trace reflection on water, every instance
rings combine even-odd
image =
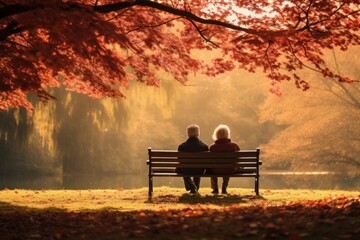
[[[9,189],[61,189],[62,187],[62,179],[61,177],[51,176],[42,176],[22,175],[0,175],[0,189],[8,188]]]
[[[306,171],[266,171],[262,172],[262,175],[335,175],[338,173],[326,171],[310,171],[312,172]]]
[[[146,176],[138,177],[134,175],[127,174],[125,175],[108,175],[96,176],[76,175],[72,175],[64,176],[63,183],[62,187],[66,189],[116,189],[121,188],[126,189],[141,188],[147,186],[145,183],[147,179]]]
[[[148,187],[148,179],[146,174],[137,176],[133,175],[108,175],[104,176],[90,175],[70,175],[61,177],[45,176],[0,176],[0,189],[6,188],[11,189],[99,189],[116,189],[120,188],[127,189]],[[351,178],[334,173],[318,172],[276,172],[264,171],[260,178],[260,189],[300,189],[304,188],[309,189],[336,189],[360,191],[360,182],[359,177],[355,178]],[[154,187],[166,185],[172,187],[183,187],[183,182],[182,178],[166,177],[159,178],[154,178]],[[231,178],[229,187],[254,188],[254,178]],[[210,178],[203,178],[201,181],[201,187],[210,187]]]

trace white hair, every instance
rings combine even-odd
[[[216,127],[212,136],[212,137],[214,140],[223,139],[229,139],[230,137],[230,130],[228,126],[223,124],[220,124],[220,125]]]

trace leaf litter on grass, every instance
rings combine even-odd
[[[324,198],[321,192],[315,192],[322,198],[310,196],[306,199],[292,198],[281,196],[281,191],[264,192],[263,196],[259,197],[247,193],[212,196],[206,193],[196,196],[185,194],[181,191],[171,191],[171,189],[164,189],[154,196],[154,202],[145,204],[146,191],[120,191],[121,196],[114,196],[113,191],[91,191],[77,192],[64,192],[64,196],[57,192],[49,195],[60,206],[69,199],[78,199],[79,203],[68,202],[77,206],[83,201],[96,197],[96,201],[105,201],[101,208],[93,201],[87,202],[86,210],[79,208],[75,210],[69,210],[65,206],[57,208],[37,208],[39,203],[33,205],[29,204],[35,199],[28,199],[28,206],[13,205],[9,200],[8,195],[0,193],[1,198],[0,227],[0,238],[5,239],[90,239],[170,239],[238,239],[269,239],[273,238],[302,239],[358,239],[360,232],[360,193],[332,195]],[[107,201],[110,193],[116,201],[133,201],[139,198],[137,202],[141,207],[121,209]],[[17,189],[18,193],[10,192],[10,196],[21,194],[31,194]],[[44,198],[34,200],[43,202]],[[294,195],[293,190],[288,191]],[[86,196],[85,192],[91,195]]]
[[[189,206],[183,209],[156,211],[147,210],[123,212],[115,211],[88,211],[84,212],[50,211],[27,211],[5,212],[0,215],[1,234],[5,239],[33,237],[54,239],[61,238],[98,238],[111,239],[115,238],[144,239],[154,238],[159,239],[168,239],[171,235],[171,239],[196,239],[208,236],[212,239],[232,239],[240,237],[250,239],[255,237],[259,239],[280,238],[300,239],[309,237],[325,239],[341,238],[346,239],[356,239],[360,233],[360,197],[351,197],[327,198],[316,201],[296,201],[281,205],[258,206],[240,207],[236,204],[219,209],[209,208],[201,204]]]

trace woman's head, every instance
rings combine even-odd
[[[222,125],[217,126],[214,131],[213,136],[212,136],[214,140],[223,139],[229,139],[230,137],[230,130],[228,126],[226,125],[220,124]]]

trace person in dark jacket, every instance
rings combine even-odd
[[[185,152],[196,152],[207,151],[209,150],[208,146],[199,139],[200,133],[200,129],[198,125],[192,124],[187,127],[187,133],[188,137],[187,141],[183,143],[178,146],[178,151]],[[200,177],[195,176],[192,180],[191,177],[183,177],[186,190],[193,194],[198,192],[197,191],[199,190],[200,186]],[[194,168],[181,168],[176,170],[176,172],[187,174],[192,174],[196,175],[203,174],[205,170],[206,169]]]
[[[238,151],[241,149],[240,148],[237,143],[231,141],[230,138],[230,130],[228,126],[224,125],[219,125],[214,131],[213,135],[213,139],[216,141],[210,147],[210,151],[213,152],[231,152]],[[231,174],[235,173],[237,169],[231,168],[214,168],[210,170],[210,171],[215,174]],[[217,177],[211,177],[211,184],[212,192],[213,194],[217,194],[219,193],[218,186],[218,181]],[[227,194],[227,187],[229,183],[230,177],[223,177],[222,190],[222,194]]]

